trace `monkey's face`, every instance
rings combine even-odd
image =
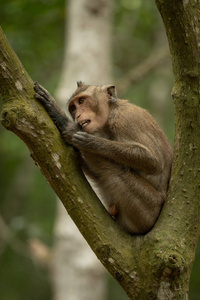
[[[109,107],[108,102],[104,94],[100,90],[90,87],[85,91],[77,95],[70,100],[68,108],[71,115],[74,120],[80,127],[84,131],[88,133],[92,134],[101,130],[107,121],[109,116]]]

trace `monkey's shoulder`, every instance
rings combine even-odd
[[[134,116],[135,118],[139,117],[146,118],[146,116],[150,116],[148,117],[153,118],[149,112],[145,109],[128,101],[129,100],[119,99],[118,100],[116,108],[116,112],[120,114],[120,115],[133,117]]]
[[[109,124],[110,130],[113,135],[115,140],[135,141],[141,143],[149,148],[155,148],[155,143],[162,153],[162,149],[168,149],[170,153],[172,152],[170,144],[166,136],[163,131],[155,120],[150,113],[146,110],[125,100],[118,99],[117,105],[110,115]]]
[[[147,130],[148,127],[155,127],[159,128],[158,124],[156,122],[149,112],[143,108],[131,103],[127,101],[129,100],[118,99],[117,104],[111,113],[110,116],[109,123],[110,121],[111,126],[116,127],[120,126],[120,128],[126,127],[125,128],[125,129],[134,127],[134,131],[138,128],[141,130]]]

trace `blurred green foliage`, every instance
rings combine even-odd
[[[53,92],[60,73],[63,57],[64,35],[65,9],[65,0],[52,0],[48,1],[32,0],[28,1],[24,0],[14,0],[6,1],[0,0],[0,23],[8,38],[15,51],[26,68],[26,69],[33,79],[44,83],[48,82],[48,85]]]
[[[142,3],[145,1],[139,0],[135,1],[125,0],[120,1],[116,1],[115,7],[114,22],[114,46],[115,64],[114,62],[115,71],[117,70],[118,75],[121,76],[130,69],[130,66],[134,66],[149,54],[154,43],[155,39],[155,31],[157,30],[158,20],[159,16],[157,10],[153,1],[146,1],[146,3]]]
[[[55,196],[38,169],[34,164],[24,144],[17,136],[7,131],[0,124],[0,164],[1,168],[0,179],[0,294],[2,300],[16,300],[20,299],[43,300],[52,298],[50,278],[48,270],[37,263],[29,254],[28,241],[32,238],[38,238],[50,247],[53,242],[53,225],[56,209]],[[64,30],[66,19],[65,0],[14,0],[6,1],[0,0],[0,23],[12,46],[30,75],[33,79],[38,81],[53,93],[59,80],[62,66],[64,45]],[[155,6],[154,1],[130,0],[115,1],[113,27],[113,75],[116,80],[120,80],[128,71],[139,64],[155,50],[167,44],[162,22]],[[170,94],[173,83],[173,78],[170,59],[166,59],[165,63],[143,78],[138,84],[128,86],[126,92],[119,96],[131,99],[135,103],[148,109],[159,122],[173,143],[174,129],[174,121],[173,106]],[[200,296],[199,278],[200,247],[198,247],[191,282],[190,300],[198,300]],[[116,290],[116,285],[109,292],[108,300],[127,299],[122,290]]]
[[[50,275],[47,269],[39,264],[30,254],[28,245],[30,239],[37,238],[50,247],[53,241],[53,224],[56,210],[55,195],[38,169],[34,164],[26,147],[20,139],[12,133],[7,131],[0,124],[0,164],[1,168],[0,179],[0,216],[6,224],[6,228],[0,223],[0,296],[1,300],[33,299],[38,300],[51,299],[52,295],[50,279]],[[0,24],[8,38],[10,43],[19,57],[28,72],[33,79],[38,81],[47,86],[52,93],[59,79],[63,56],[64,38],[65,6],[64,0],[40,1],[35,0],[29,1],[21,0],[1,1],[0,2]]]

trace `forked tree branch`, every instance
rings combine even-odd
[[[199,206],[199,173],[200,157],[197,151],[200,147],[200,141],[196,141],[196,136],[199,132],[199,125],[195,121],[200,119],[195,109],[199,109],[199,92],[197,92],[199,75],[196,68],[189,69],[189,65],[185,61],[183,73],[181,73],[181,66],[182,60],[179,56],[184,47],[184,42],[189,42],[193,46],[196,42],[194,34],[190,40],[184,40],[185,35],[191,33],[176,23],[174,15],[183,3],[189,7],[193,4],[199,6],[194,0],[188,1],[163,0],[156,3],[161,11],[166,26],[170,28],[168,34],[174,65],[175,74],[180,74],[176,78],[176,86],[174,91],[177,113],[181,120],[177,121],[175,151],[175,161],[172,176],[172,181],[169,198],[154,228],[145,236],[131,236],[120,230],[105,210],[87,182],[81,171],[77,161],[77,156],[72,147],[67,147],[63,142],[57,130],[45,111],[34,98],[33,83],[10,47],[2,31],[0,31],[0,93],[3,97],[2,124],[21,138],[29,148],[31,155],[54,190],[63,203],[79,229],[95,253],[108,270],[119,282],[131,299],[170,299],[184,299],[188,293],[189,277],[194,257],[195,246],[200,229],[199,222],[200,211]],[[186,16],[188,24],[194,24],[195,12],[188,14],[184,10],[183,18],[179,21],[183,27]],[[195,47],[191,55],[187,46],[184,59],[190,58],[190,62],[194,63]],[[175,43],[179,36],[175,34],[178,27],[181,36],[180,44]],[[173,20],[172,25],[168,24],[171,16]],[[184,78],[182,86],[179,82]],[[188,101],[192,96],[193,102]],[[184,111],[182,116],[179,111]],[[180,75],[185,73],[185,77]],[[186,103],[186,108],[182,105]]]

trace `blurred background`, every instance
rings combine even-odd
[[[7,131],[0,124],[0,270],[0,300],[37,300],[56,300],[77,299],[73,290],[69,296],[67,289],[62,298],[58,297],[55,275],[59,278],[59,274],[55,272],[52,266],[53,249],[55,249],[55,221],[58,213],[56,196],[30,157],[29,151],[20,139],[12,133]],[[147,109],[154,117],[166,133],[173,145],[174,135],[174,114],[171,93],[173,82],[173,76],[165,31],[154,1],[128,0],[110,1],[108,25],[111,30],[107,39],[110,43],[109,61],[109,74],[102,77],[111,79],[116,85],[119,97],[128,99],[134,103]],[[70,1],[60,0],[44,0],[40,1],[12,0],[6,1],[0,0],[0,24],[10,43],[33,80],[41,83],[53,95],[60,93],[66,66],[67,51],[70,47],[71,40],[67,37],[73,33],[73,20],[80,20],[82,16],[82,10],[77,16],[80,0],[73,1],[77,6],[73,9]],[[97,281],[104,280],[102,296],[96,297],[95,292],[96,281],[92,283],[91,288],[94,293],[91,299],[114,300],[124,300],[128,298],[116,282],[105,272],[100,271],[103,278],[95,277]],[[190,284],[190,300],[200,300],[200,249],[198,246]],[[105,0],[97,1],[84,0],[86,5],[82,9],[89,10],[95,20],[101,16],[101,9],[105,4]],[[76,71],[73,76],[74,84],[71,89],[76,89],[76,80],[84,80],[90,77],[76,78]],[[69,271],[65,273],[64,283],[73,276]],[[100,43],[107,32],[102,31],[98,39]],[[82,56],[84,50],[81,45],[77,56]],[[63,260],[62,264],[68,271],[67,260]],[[84,72],[87,73],[87,67],[84,65]],[[74,38],[78,32],[74,31]],[[85,277],[83,269],[81,275]],[[83,69],[81,64],[78,68]]]

